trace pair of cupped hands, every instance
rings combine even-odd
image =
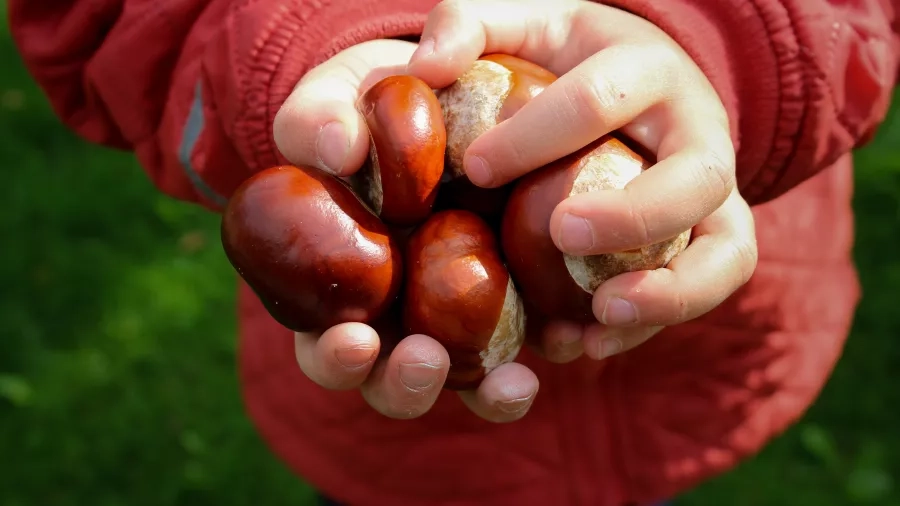
[[[626,250],[663,240],[693,227],[691,245],[662,269],[622,274],[599,286],[592,299],[597,323],[548,322],[531,348],[551,362],[566,363],[584,355],[596,361],[641,345],[666,326],[688,321],[712,310],[748,280],[756,266],[757,252],[752,212],[735,187],[735,155],[726,112],[710,82],[680,46],[658,27],[630,13],[584,0],[445,0],[431,11],[418,44],[397,40],[372,40],[347,49],[305,74],[274,120],[274,136],[281,153],[294,164],[313,166],[342,177],[359,170],[370,148],[366,125],[356,106],[360,94],[377,81],[392,74],[410,73],[437,89],[451,84],[484,53],[507,53],[535,62],[561,77],[512,117],[476,139],[466,151],[464,166],[469,178],[478,186],[497,187],[576,150],[616,129],[655,153],[659,161],[624,188],[574,196],[559,204],[552,216],[551,231],[555,244],[566,253],[584,255]],[[345,323],[318,334],[296,333],[295,355],[304,374],[327,389],[358,389],[373,409],[393,418],[413,418],[428,412],[440,394],[449,366],[448,352],[437,342],[424,334],[405,337],[387,357],[379,357],[380,339],[373,329],[361,323]],[[507,363],[490,372],[476,391],[458,392],[464,404],[478,416],[493,422],[511,422],[524,416],[538,393],[539,378],[523,364]]]

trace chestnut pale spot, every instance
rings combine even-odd
[[[438,96],[443,113],[444,122],[447,133],[446,168],[452,177],[464,176],[463,157],[468,146],[479,136],[495,125],[504,101],[511,88],[512,82],[512,72],[502,65],[486,60],[477,60],[470,69],[466,72],[454,83],[440,92]]]
[[[506,294],[503,307],[499,321],[486,349],[480,353],[486,374],[490,372],[500,365],[514,361],[522,347],[525,336],[525,312],[523,302],[516,290],[511,277],[507,284]]]
[[[447,132],[446,177],[455,178],[465,174],[463,160],[466,150],[473,141],[491,128],[514,115],[522,106],[540,93],[557,78],[554,74],[543,68],[520,58],[509,55],[491,54],[481,58],[453,84],[438,93]]]

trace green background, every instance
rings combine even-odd
[[[239,398],[234,367],[234,276],[218,244],[216,216],[157,193],[131,156],[85,144],[61,126],[21,65],[7,30],[5,2],[0,1],[0,169],[6,176],[0,193],[0,506],[309,505],[311,493],[272,457],[246,419]],[[857,256],[865,294],[846,353],[822,395],[803,420],[754,459],[678,500],[681,506],[764,505],[900,505],[900,423],[897,367],[900,363],[900,311],[895,300],[900,277],[900,121],[888,122],[874,143],[858,153],[856,210],[858,227]]]

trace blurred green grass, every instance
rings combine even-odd
[[[0,161],[9,177],[0,188],[0,323],[0,506],[56,506],[310,504],[310,490],[288,473],[267,451],[242,411],[235,371],[234,277],[219,247],[216,217],[195,207],[173,201],[154,190],[131,156],[87,145],[62,128],[24,70],[8,35],[4,2],[0,1]],[[857,256],[865,294],[846,353],[820,399],[798,425],[732,473],[708,483],[679,500],[679,506],[799,506],[900,505],[900,422],[897,368],[900,364],[900,316],[895,299],[900,277],[900,119],[883,128],[875,142],[857,153]]]

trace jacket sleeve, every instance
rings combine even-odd
[[[738,185],[749,202],[754,205],[777,197],[834,163],[838,158],[868,141],[885,117],[897,78],[900,53],[900,0],[612,0],[603,2],[645,17],[666,31],[689,52],[713,83],[728,110],[737,151]]]
[[[154,183],[167,194],[219,211],[229,195],[252,172],[283,162],[274,144],[271,126],[275,113],[305,71],[347,47],[370,39],[418,35],[433,1],[399,0],[191,0],[154,2],[139,0],[9,0],[10,27],[15,41],[32,75],[44,91],[62,122],[88,141],[134,152]]]

